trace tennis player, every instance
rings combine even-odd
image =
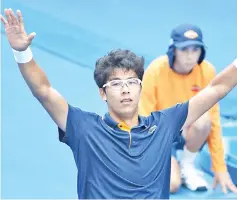
[[[79,199],[102,199],[106,198],[115,199],[129,198],[138,199],[148,198],[157,199],[169,199],[171,155],[172,143],[180,137],[180,130],[188,127],[237,85],[237,65],[236,61],[232,63],[221,73],[204,89],[190,100],[162,111],[154,112],[149,117],[142,117],[138,115],[138,105],[142,88],[141,83],[144,71],[144,57],[139,57],[129,50],[114,50],[107,55],[97,60],[94,73],[94,78],[99,88],[101,97],[108,104],[108,112],[102,117],[94,113],[84,111],[69,104],[51,85],[45,74],[34,59],[30,45],[36,33],[27,34],[25,30],[21,12],[17,10],[17,18],[11,9],[5,9],[6,20],[2,15],[1,20],[5,27],[5,32],[17,63],[22,74],[32,93],[47,111],[59,128],[60,140],[68,145],[73,153],[78,171],[78,181],[77,190]]]

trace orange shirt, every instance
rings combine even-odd
[[[195,66],[190,74],[184,75],[176,73],[170,68],[167,56],[161,56],[153,61],[148,67],[144,74],[142,86],[143,86],[141,97],[139,105],[139,111],[141,115],[147,116],[153,111],[165,109],[174,105],[180,103],[184,102],[188,100],[209,84],[209,83],[216,75],[214,67],[208,62],[204,60],[200,65]],[[207,140],[210,153],[211,153],[213,171],[218,172],[223,172],[227,171],[227,170],[224,158],[224,151],[220,123],[220,117],[219,106],[217,103],[214,107],[209,110],[212,122],[212,128]]]

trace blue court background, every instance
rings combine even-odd
[[[53,86],[72,104],[88,111],[92,111],[103,115],[106,111],[106,104],[100,99],[98,90],[93,80],[93,72],[95,60],[114,48],[128,48],[140,55],[145,55],[146,65],[154,58],[166,52],[169,42],[170,30],[179,23],[193,23],[199,25],[204,33],[204,39],[208,47],[207,58],[215,65],[218,72],[236,57],[237,47],[237,0],[224,1],[204,0],[181,0],[177,1],[173,0],[162,1],[158,0],[142,0],[138,1],[132,0],[47,0],[4,0],[1,12],[5,8],[20,9],[24,16],[27,32],[35,31],[37,34],[32,46],[34,57],[46,73]],[[1,52],[2,56],[1,66],[2,76],[2,156],[2,198],[34,198],[51,198],[55,199],[64,198],[76,198],[76,168],[71,151],[68,147],[58,141],[57,128],[42,107],[31,94],[20,74],[12,55],[11,50],[4,34],[2,34]],[[237,195],[231,194],[224,196],[220,190],[198,193],[190,192],[184,187],[171,198],[237,198]],[[237,114],[237,87],[226,97],[221,102],[221,111],[225,114]],[[236,139],[237,128],[234,124],[229,127],[223,128],[223,133],[226,139]],[[207,178],[211,184],[211,177],[206,175]],[[235,146],[233,151],[237,154],[237,150]],[[222,118],[223,123],[227,122]]]

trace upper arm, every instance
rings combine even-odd
[[[151,114],[151,112],[155,111],[157,106],[157,98],[156,100],[157,92],[157,79],[158,81],[157,72],[154,70],[158,68],[155,63],[151,63],[145,72],[143,78],[142,84],[142,88],[139,105],[139,113],[144,116],[147,116]]]
[[[46,87],[41,89],[44,91],[40,92],[43,94],[40,98],[39,100],[45,109],[51,117],[53,120],[61,130],[66,131],[66,127],[68,111],[68,104],[64,98],[58,91],[51,87]]]
[[[189,105],[189,101],[188,101],[184,103],[177,104],[174,106],[161,111],[163,113],[166,115],[166,122],[169,127],[168,129],[171,130],[172,134],[173,132],[174,134],[173,138],[175,139],[181,131],[182,128],[187,117]]]
[[[213,86],[209,85],[207,87],[202,90],[196,95],[189,100],[189,105],[188,114],[184,127],[188,127],[206,112],[216,104],[219,100],[220,99],[219,94],[217,90],[218,89]]]

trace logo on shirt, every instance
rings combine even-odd
[[[157,126],[155,125],[153,125],[149,130],[148,132],[151,134],[154,133],[155,129],[156,131]]]
[[[192,91],[197,92],[201,90],[200,86],[197,85],[193,85],[191,88]]]

